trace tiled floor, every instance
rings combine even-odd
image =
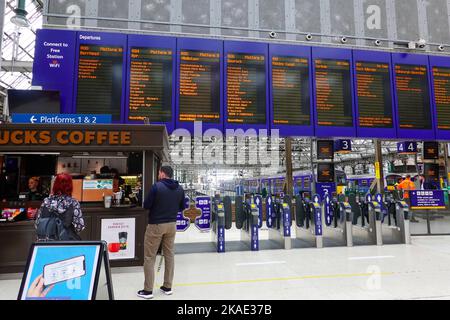
[[[211,253],[180,254],[176,256],[176,265],[174,295],[169,297],[156,293],[154,299],[177,299],[181,300],[198,299],[254,299],[258,300],[293,299],[450,299],[450,237],[415,237],[412,245],[395,245],[341,248],[273,250],[254,252],[228,252],[223,254]],[[142,268],[113,269],[113,279],[115,299],[136,299],[135,292],[142,288],[143,280]],[[0,276],[0,299],[15,299],[20,285],[20,275]],[[160,285],[162,278],[162,272],[156,276]]]

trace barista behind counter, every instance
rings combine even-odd
[[[41,193],[40,188],[40,178],[35,176],[36,177],[30,177],[28,181],[28,192],[24,194],[26,196],[26,200],[31,201],[42,201],[46,196]]]

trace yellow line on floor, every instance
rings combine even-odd
[[[394,275],[394,272],[384,272],[382,273],[371,273],[349,274],[323,275],[316,275],[304,276],[280,278],[252,279],[237,280],[223,281],[205,282],[183,283],[173,285],[176,287],[203,286],[210,285],[226,285],[231,284],[254,283],[266,282],[285,281],[317,279],[334,279],[343,278],[364,277],[368,277],[377,275],[384,276]]]

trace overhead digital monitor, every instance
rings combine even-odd
[[[307,58],[288,56],[272,56],[272,92],[273,114],[273,125],[292,125],[309,126],[311,123],[310,89],[309,62]]]
[[[173,51],[170,49],[137,47],[132,47],[130,51],[129,82],[128,113],[128,120],[135,121],[142,121],[148,118],[150,122],[170,122],[172,119],[172,94],[173,72]]]
[[[266,66],[265,55],[261,54],[233,53],[228,53],[226,58],[227,60],[227,121],[229,124],[244,125],[252,124],[259,125],[265,125],[267,120],[266,117]]]
[[[436,107],[437,121],[437,126],[438,130],[450,130],[450,67],[439,67],[435,66],[432,70],[433,70],[434,95],[434,99]]]
[[[216,51],[196,50],[187,50],[183,49],[180,53],[179,78],[179,113],[178,117],[180,122],[189,122],[200,121],[208,123],[215,123],[219,124],[221,122],[220,113],[220,80],[221,76],[220,69],[220,52]]]
[[[317,126],[342,127],[353,127],[353,115],[351,77],[350,68],[350,61],[344,60],[316,59],[315,62],[316,103],[317,113]]]
[[[333,160],[334,158],[334,141],[332,140],[317,140],[317,159],[322,160]]]
[[[430,160],[435,160],[439,159],[439,143],[436,141],[424,141],[423,144],[423,159]]]
[[[317,182],[322,183],[327,183],[334,182],[334,164],[330,163],[319,163],[318,165]]]
[[[396,86],[399,128],[400,129],[432,129],[432,118],[430,104],[430,100],[427,65],[396,64],[395,66]]]
[[[80,44],[79,49],[78,74],[76,108],[76,112],[82,114],[111,114],[113,120],[120,121],[121,113],[122,91],[123,47],[119,46],[109,46],[85,44]]]
[[[366,128],[394,128],[393,115],[390,68],[388,63],[356,61],[356,72],[357,94],[359,117],[359,126]]]

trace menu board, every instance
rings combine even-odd
[[[345,60],[337,60],[315,59],[315,66],[317,113],[317,124],[320,126],[345,127],[353,127],[353,122],[352,96],[350,66],[350,62]]]
[[[398,107],[399,125],[400,129],[431,129],[431,116],[429,96],[429,88],[427,71],[427,67],[424,65],[414,65],[398,64],[395,66],[396,84],[396,88],[398,103]]]
[[[228,123],[237,124],[266,124],[266,80],[265,55],[249,54],[229,53],[227,57],[227,115]]]
[[[391,89],[391,81],[389,64],[385,63],[363,62],[356,62],[357,89],[359,117],[359,126],[369,128],[393,128],[392,96]]]
[[[278,125],[311,125],[310,104],[310,95],[309,66],[308,59],[304,58],[288,56],[272,56],[272,88],[273,110],[273,124]]]
[[[122,93],[123,48],[118,46],[112,46],[90,45],[82,44],[79,48],[78,75],[77,98],[77,107],[76,112],[82,114],[111,114],[113,120],[120,120]]]
[[[179,78],[179,121],[188,122],[199,121],[213,123],[220,123],[220,53],[212,51],[186,50],[181,50],[180,55]]]
[[[172,83],[173,61],[171,49],[143,48],[131,47],[130,68],[129,97],[128,106],[129,110],[128,117],[129,120],[143,120],[147,117],[150,122],[169,122],[172,118]]]
[[[437,125],[439,130],[450,130],[450,68],[442,67],[433,67],[434,92],[437,116]]]

